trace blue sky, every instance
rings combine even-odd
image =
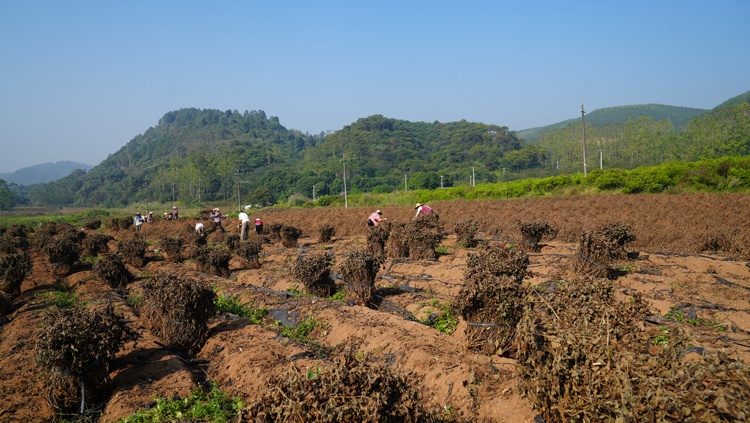
[[[265,111],[268,116],[277,116],[285,127],[315,134],[335,130],[373,113],[409,121],[451,122],[463,119],[522,130],[580,116],[580,103],[585,102],[587,112],[611,106],[655,103],[708,109],[750,89],[750,1],[525,1],[304,1],[76,1],[0,0],[0,173],[35,164],[68,160],[95,165],[153,125],[167,112],[187,107]]]

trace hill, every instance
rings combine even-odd
[[[20,185],[29,185],[49,182],[57,180],[66,176],[77,169],[88,170],[95,166],[68,161],[61,161],[59,162],[52,162],[25,167],[9,173],[0,173],[0,178],[10,183],[14,183]]]
[[[688,121],[708,111],[703,109],[653,104],[645,105],[638,105],[618,106],[599,109],[586,113],[585,120],[586,124],[597,127],[614,124],[625,124],[630,119],[642,117],[649,117],[656,121],[669,120],[675,130],[683,129]],[[578,117],[549,125],[517,131],[518,137],[528,142],[536,141],[540,134],[547,131],[564,128],[573,124],[580,125],[582,120]]]

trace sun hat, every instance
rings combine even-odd
[[[178,207],[174,206],[173,205],[173,209],[176,209]]]
[[[260,218],[256,218],[255,221],[260,221]]]
[[[379,209],[377,210],[376,211],[377,214],[382,214],[381,210]]]
[[[417,202],[415,208],[418,208],[424,204],[418,203]]]
[[[214,208],[213,211],[219,211],[221,210],[217,207],[218,208]]]

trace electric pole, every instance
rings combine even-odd
[[[583,102],[581,107],[582,119],[582,123],[583,145],[583,162],[584,176],[586,179],[587,175],[587,151],[586,147],[585,126],[585,121],[584,117],[585,113],[584,109],[584,105]]]
[[[343,172],[344,193],[345,201],[345,208],[348,208],[347,185],[346,187],[346,174],[345,157],[343,153],[342,152]]]

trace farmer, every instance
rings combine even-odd
[[[146,221],[148,223],[153,223],[154,221],[153,212],[149,212],[147,216]]]
[[[177,220],[178,218],[178,210],[176,206],[173,206],[172,215],[172,219],[170,220]]]
[[[197,235],[203,237],[205,234],[205,228],[203,224],[204,223],[198,222],[195,226],[195,231]]]
[[[379,225],[382,221],[386,220],[386,218],[382,218],[382,211],[378,209],[369,216],[367,222],[368,229]]]
[[[255,232],[257,235],[261,235],[263,232],[263,223],[260,218],[256,218],[255,221]]]
[[[414,218],[416,219],[420,214],[425,215],[434,213],[433,212],[433,210],[428,206],[424,204],[420,203],[416,203],[415,209],[417,210],[415,215]]]
[[[226,215],[222,215],[219,208],[215,208],[211,211],[210,215],[210,219],[213,221],[214,225],[214,230],[219,229],[220,229],[222,233],[226,233],[225,229],[222,224],[222,220],[226,218]]]
[[[165,212],[164,214],[163,212],[163,217],[169,221],[173,220],[173,216],[172,213],[169,213]]]
[[[137,212],[134,218],[135,232],[140,232],[142,224],[144,223],[144,219],[141,215],[140,212]]]
[[[239,226],[241,234],[241,240],[247,240],[249,234],[250,220],[248,214],[243,211],[238,214],[239,222]]]

